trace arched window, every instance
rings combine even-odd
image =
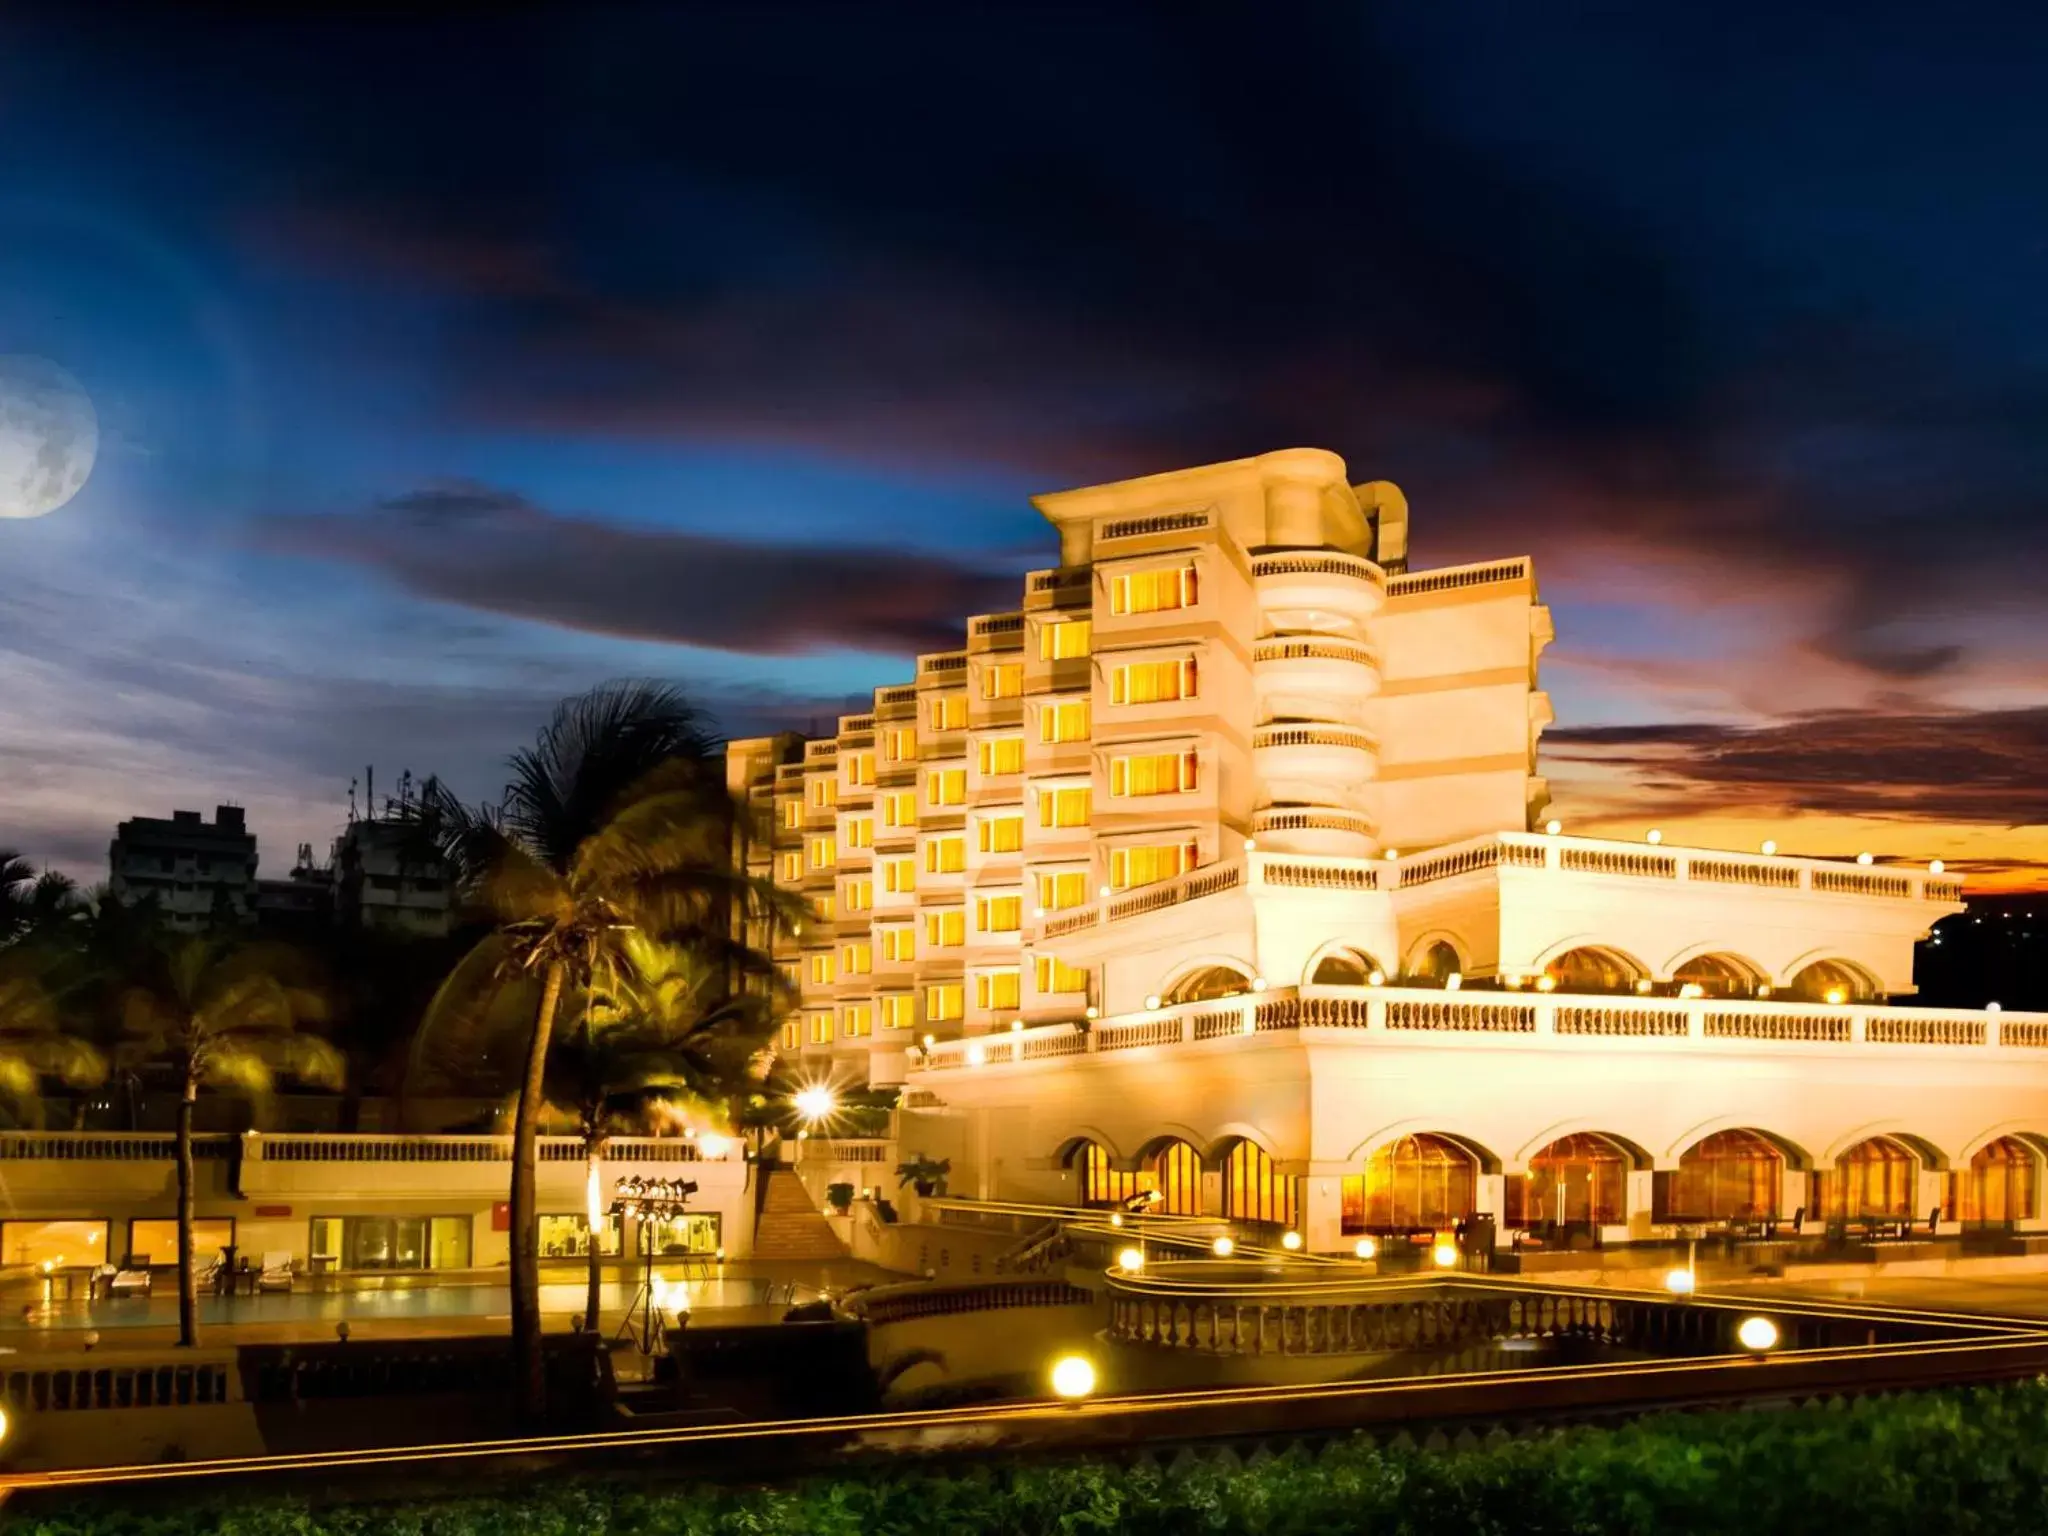
[[[1144,1160],[1144,1165],[1136,1177],[1138,1191],[1158,1190],[1165,1198],[1156,1209],[1162,1214],[1201,1215],[1201,1159],[1195,1148],[1183,1141],[1172,1140],[1165,1143]]]
[[[1507,1223],[1517,1226],[1536,1226],[1550,1223],[1610,1225],[1624,1220],[1626,1179],[1630,1160],[1617,1143],[1595,1133],[1576,1133],[1553,1142],[1531,1157],[1527,1174],[1507,1180]]]
[[[1169,1004],[1213,1000],[1246,993],[1250,990],[1249,978],[1241,971],[1229,966],[1211,966],[1198,969],[1179,980],[1162,1000]]]
[[[1349,949],[1339,949],[1325,955],[1317,964],[1310,978],[1311,984],[1356,986],[1368,984],[1371,976],[1376,971],[1384,975],[1383,968],[1369,955]]]
[[[1446,941],[1437,941],[1424,950],[1416,962],[1413,972],[1414,977],[1425,982],[1442,983],[1451,975],[1460,971],[1461,965],[1456,948]]]
[[[1254,1143],[1244,1139],[1234,1144],[1224,1159],[1221,1178],[1223,1214],[1231,1219],[1293,1226],[1298,1207],[1298,1179],[1278,1175],[1272,1157]]]
[[[1799,998],[1830,1003],[1842,1003],[1873,1000],[1881,996],[1881,986],[1871,974],[1850,962],[1839,960],[1821,960],[1806,966],[1792,978],[1788,990]]]
[[[1599,946],[1581,946],[1558,956],[1544,968],[1561,992],[1615,994],[1630,992],[1636,981],[1643,973],[1641,967],[1620,952]]]
[[[1425,1133],[1400,1137],[1374,1150],[1363,1173],[1342,1178],[1341,1229],[1348,1234],[1414,1228],[1444,1230],[1474,1212],[1478,1160],[1461,1145],[1445,1137]]]
[[[2005,1225],[2035,1216],[2038,1160],[2030,1146],[2014,1137],[1999,1137],[1973,1156],[1967,1169],[1950,1173],[1947,1211],[1951,1219],[1975,1225]]]
[[[1892,1137],[1880,1136],[1863,1141],[1841,1153],[1834,1168],[1814,1173],[1810,1206],[1820,1219],[1853,1219],[1867,1217],[1908,1220],[1916,1216],[1918,1159],[1906,1145]]]
[[[1709,998],[1740,998],[1753,996],[1762,979],[1761,973],[1739,957],[1726,954],[1706,954],[1692,958],[1673,972],[1672,980],[1682,987],[1698,987],[1699,995]]]
[[[1078,1173],[1080,1203],[1087,1206],[1119,1206],[1139,1191],[1139,1173],[1115,1170],[1109,1151],[1099,1144],[1091,1140],[1082,1143],[1068,1154],[1067,1165]]]
[[[1730,1129],[1710,1135],[1683,1153],[1676,1173],[1657,1175],[1656,1220],[1715,1221],[1744,1218],[1768,1218],[1778,1216],[1786,1158],[1774,1143],[1750,1129]]]

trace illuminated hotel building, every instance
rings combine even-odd
[[[1550,829],[1536,746],[1551,715],[1537,665],[1553,631],[1528,557],[1410,571],[1406,500],[1386,482],[1354,485],[1333,453],[1294,450],[1036,498],[1060,537],[1060,564],[1026,577],[1018,609],[969,618],[961,649],[932,654],[826,739],[734,742],[730,778],[773,822],[750,865],[814,900],[819,918],[776,954],[802,995],[780,1044],[808,1075],[904,1086],[903,1149],[954,1158],[954,1193],[1072,1205],[1160,1186],[1174,1209],[1300,1225],[1313,1249],[1338,1249],[1356,1231],[1492,1215],[1501,1231],[1559,1218],[1636,1236],[1687,1216],[1868,1214],[2031,1222],[2048,1114],[2048,1019],[1894,1008],[1885,999],[1911,993],[1913,944],[1961,903],[1959,882],[1928,869],[1575,837]]]

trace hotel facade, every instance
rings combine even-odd
[[[1961,904],[1960,883],[1932,866],[1827,860],[1577,836],[1550,823],[1536,749],[1552,714],[1537,669],[1553,633],[1529,557],[1411,571],[1406,499],[1387,482],[1355,485],[1333,453],[1293,450],[1036,499],[1059,536],[1059,564],[1026,577],[1016,610],[970,617],[959,649],[931,654],[828,738],[735,741],[728,771],[774,830],[745,850],[751,868],[812,899],[817,916],[775,953],[801,997],[780,1046],[806,1078],[902,1087],[901,1151],[952,1159],[954,1195],[1059,1205],[1103,1204],[1156,1188],[1166,1209],[1299,1229],[1311,1251],[1348,1251],[1358,1233],[1490,1222],[1501,1246],[1538,1227],[1649,1241],[1697,1221],[1892,1218],[1946,1231],[2035,1226],[2048,1121],[2048,1017],[1909,1008],[1914,943]]]

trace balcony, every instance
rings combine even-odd
[[[1377,829],[1371,818],[1360,812],[1338,808],[1274,806],[1254,812],[1252,831],[1259,848],[1272,852],[1319,857],[1368,858],[1379,849]]]
[[[1379,692],[1381,677],[1379,658],[1372,648],[1357,641],[1333,637],[1291,636],[1261,640],[1254,646],[1254,680],[1259,719],[1305,719],[1357,723],[1362,717],[1365,700]]]
[[[1383,570],[1372,561],[1333,550],[1306,550],[1256,555],[1251,563],[1255,589],[1266,622],[1274,629],[1355,636],[1386,603],[1386,579]]]
[[[1253,766],[1259,785],[1259,798],[1267,804],[1344,805],[1356,785],[1377,776],[1378,743],[1370,733],[1356,726],[1330,723],[1278,723],[1256,727],[1253,736]]]

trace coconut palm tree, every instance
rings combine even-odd
[[[179,1344],[188,1348],[197,1342],[197,1315],[193,1268],[194,1180],[193,1124],[196,1099],[202,1087],[233,1088],[253,1095],[267,1092],[278,1075],[329,1086],[340,1083],[339,1056],[326,1042],[295,1028],[324,1012],[320,996],[295,982],[292,961],[281,951],[210,934],[167,937],[136,954],[120,990],[123,1037],[119,1057],[132,1068],[165,1071],[179,1091],[176,1130]]]
[[[105,1081],[106,1057],[90,1041],[67,1030],[64,1008],[68,996],[78,991],[84,973],[73,957],[50,946],[22,943],[0,952],[0,1094],[21,1123],[40,1128],[43,1117],[42,1086],[52,1078],[75,1092],[84,1092]]]
[[[0,850],[0,947],[30,936],[54,934],[85,910],[76,881],[54,869],[37,870],[29,861],[11,850]]]
[[[511,758],[511,781],[500,806],[474,810],[439,792],[421,810],[436,820],[445,851],[467,893],[491,916],[495,929],[454,969],[430,1011],[471,1008],[477,997],[522,976],[538,984],[531,1025],[522,1046],[509,1201],[511,1308],[519,1409],[530,1419],[544,1408],[538,1281],[536,1139],[556,1018],[565,998],[590,989],[604,965],[622,966],[623,946],[635,933],[681,946],[702,963],[723,967],[737,979],[762,975],[754,953],[732,937],[739,923],[789,929],[802,921],[803,903],[735,866],[735,839],[746,815],[726,790],[720,748],[701,715],[670,688],[648,683],[612,683],[564,701],[532,747]]]

